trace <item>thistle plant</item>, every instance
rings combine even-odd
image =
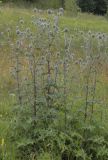
[[[26,129],[22,127],[23,132],[27,129],[26,136],[30,138],[30,142],[31,143],[27,142],[26,147],[19,146],[25,150],[22,154],[26,153],[25,148],[30,145],[30,152],[36,155],[36,152],[47,151],[53,152],[55,146],[59,148],[59,152],[67,153],[65,149],[69,146],[72,149],[73,139],[76,143],[74,144],[79,144],[79,141],[75,141],[79,137],[81,144],[74,148],[79,148],[84,145],[83,138],[87,141],[86,137],[78,135],[84,133],[86,124],[92,124],[92,120],[96,119],[95,116],[96,109],[100,97],[98,95],[99,85],[98,78],[101,77],[102,67],[104,59],[102,53],[107,57],[107,47],[108,37],[100,33],[95,33],[91,31],[85,32],[78,29],[73,29],[72,33],[68,28],[61,29],[59,25],[60,21],[59,22],[60,15],[64,14],[63,7],[58,10],[55,16],[52,10],[47,10],[47,18],[42,18],[42,13],[39,13],[39,10],[35,8],[33,12],[36,14],[32,18],[31,23],[32,27],[25,26],[24,20],[20,17],[20,24],[16,27],[17,41],[15,47],[13,51],[14,67],[16,81],[17,95],[19,105],[23,106],[22,108],[26,110],[27,113],[25,119],[27,119],[27,127]],[[76,154],[72,157],[70,149],[68,155],[72,159],[76,159]],[[32,118],[34,118],[36,123],[32,123]],[[63,141],[63,145],[60,149],[59,146]],[[75,131],[75,135],[72,135],[73,131]],[[23,116],[18,118],[22,120]],[[84,146],[82,150],[85,150]],[[81,128],[78,126],[82,125]],[[88,129],[86,133],[87,134],[89,129]],[[45,146],[42,144],[47,144]],[[26,109],[29,108],[29,111]],[[92,130],[90,127],[90,131]]]
[[[21,69],[20,54],[20,49],[21,41],[18,40],[16,43],[16,48],[14,52],[14,58],[13,56],[15,63],[14,71],[15,73],[15,77],[17,85],[17,89],[15,90],[17,90],[17,94],[18,100],[19,105],[22,105],[22,101],[21,88],[21,84],[20,73]]]

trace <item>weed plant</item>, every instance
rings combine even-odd
[[[34,10],[34,14],[31,18],[30,25],[32,27],[28,27],[26,22],[21,16],[19,19],[18,24],[13,30],[9,29],[4,33],[8,38],[8,44],[11,43],[11,48],[12,52],[11,56],[12,66],[12,72],[11,70],[14,86],[14,93],[17,99],[15,106],[12,112],[13,114],[10,125],[11,131],[8,133],[9,141],[16,146],[16,155],[15,159],[24,160],[40,160],[44,159],[47,160],[51,159],[60,160],[108,160],[108,135],[106,127],[102,120],[103,118],[101,109],[105,106],[102,104],[108,105],[107,101],[101,92],[100,87],[102,76],[104,72],[105,66],[107,66],[107,61],[104,60],[108,58],[108,50],[107,46],[108,42],[108,35],[104,33],[94,33],[90,31],[84,32],[76,29],[71,35],[70,30],[67,28],[62,29],[59,27],[60,19],[64,12],[62,8],[59,9],[58,13],[54,14],[53,10],[47,10],[47,18],[43,18],[39,10],[35,8]],[[16,35],[14,41],[10,40],[12,35]],[[4,155],[4,150],[2,153],[1,159],[6,159]],[[3,142],[0,146],[3,151]],[[101,113],[101,114],[98,113],[98,109]]]

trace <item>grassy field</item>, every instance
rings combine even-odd
[[[62,27],[66,27],[67,26],[71,29],[75,28],[86,31],[90,30],[96,32],[103,32],[108,33],[108,22],[104,17],[100,16],[95,16],[91,14],[82,14],[80,12],[78,16],[74,18],[65,16],[62,18],[61,19],[61,23],[60,23]],[[33,14],[32,9],[27,9],[11,8],[3,7],[5,8],[1,9],[0,18],[1,22],[0,20],[0,26],[1,28],[5,26],[7,27],[8,25],[13,26],[16,24],[17,24],[19,17],[21,17],[25,18],[26,21],[30,20],[30,19]],[[45,17],[45,15],[41,15],[44,17]],[[8,12],[8,16],[7,14]]]
[[[8,153],[13,154],[13,159],[9,160],[14,160],[15,158],[14,157],[15,151],[13,144],[9,144],[8,139],[8,135],[9,129],[10,131],[9,125],[13,116],[11,111],[16,102],[16,98],[14,94],[14,86],[12,78],[10,73],[11,67],[11,51],[9,47],[9,43],[12,43],[9,41],[8,43],[8,33],[6,37],[5,33],[8,28],[10,28],[14,30],[18,23],[20,17],[22,17],[25,21],[28,27],[32,27],[30,20],[33,14],[34,14],[32,10],[33,9],[24,9],[14,8],[2,7],[0,10],[0,34],[4,34],[4,35],[5,36],[0,36],[0,144],[4,143],[8,149]],[[60,18],[60,27],[63,28],[68,27],[72,34],[76,29],[86,32],[91,31],[94,33],[98,33],[100,32],[108,34],[108,22],[104,17],[91,15],[87,14],[81,14],[81,13],[76,17],[70,17],[64,16]],[[108,93],[108,66],[105,66],[104,70],[101,77],[102,81],[102,85],[104,86],[104,90],[102,90],[100,94],[105,94],[105,98],[107,99],[107,97],[106,93]],[[43,18],[47,17],[49,16],[45,13],[41,13],[39,16]],[[15,37],[14,33],[12,36],[12,40],[14,41],[16,37]],[[106,120],[103,122],[105,123],[108,121]],[[10,148],[11,148],[11,152],[10,153]],[[6,160],[8,159],[4,159],[2,160]],[[47,160],[47,157],[46,159],[43,160]]]

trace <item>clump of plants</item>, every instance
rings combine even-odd
[[[43,18],[41,13],[36,14],[36,8],[34,14],[31,19],[31,27],[28,27],[24,19],[23,18],[19,18],[18,26],[15,27],[15,31],[8,31],[8,33],[14,32],[15,37],[15,41],[11,43],[12,55],[11,54],[12,66],[12,71],[11,71],[14,82],[14,92],[16,96],[16,104],[13,111],[13,117],[10,125],[11,129],[9,135],[10,141],[16,145],[17,154],[15,159],[28,160],[41,160],[45,155],[46,159],[71,160],[75,159],[80,160],[108,160],[108,146],[107,133],[105,125],[103,122],[103,117],[101,109],[107,101],[103,103],[102,99],[104,99],[101,94],[100,90],[101,76],[104,72],[103,71],[108,50],[107,49],[108,35],[103,33],[84,32],[76,29],[72,34],[68,28],[61,29],[59,26],[59,15],[50,14],[47,18]],[[58,10],[64,12],[62,8]],[[11,41],[11,33],[9,37]]]

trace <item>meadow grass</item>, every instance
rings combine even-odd
[[[71,29],[75,28],[81,30],[87,31],[90,30],[96,32],[103,32],[108,33],[108,21],[104,18],[106,17],[98,16],[93,16],[95,15],[84,13],[86,14],[79,13],[77,17],[71,17],[63,16],[60,21],[60,24],[63,28],[67,26]],[[10,25],[11,27],[17,24],[19,18],[22,17],[28,22],[33,14],[32,9],[23,9],[16,8],[18,7],[12,8],[5,7],[1,9],[0,16],[0,28],[4,28],[4,26],[6,26]],[[42,13],[42,17],[48,16],[45,14],[44,16]]]

